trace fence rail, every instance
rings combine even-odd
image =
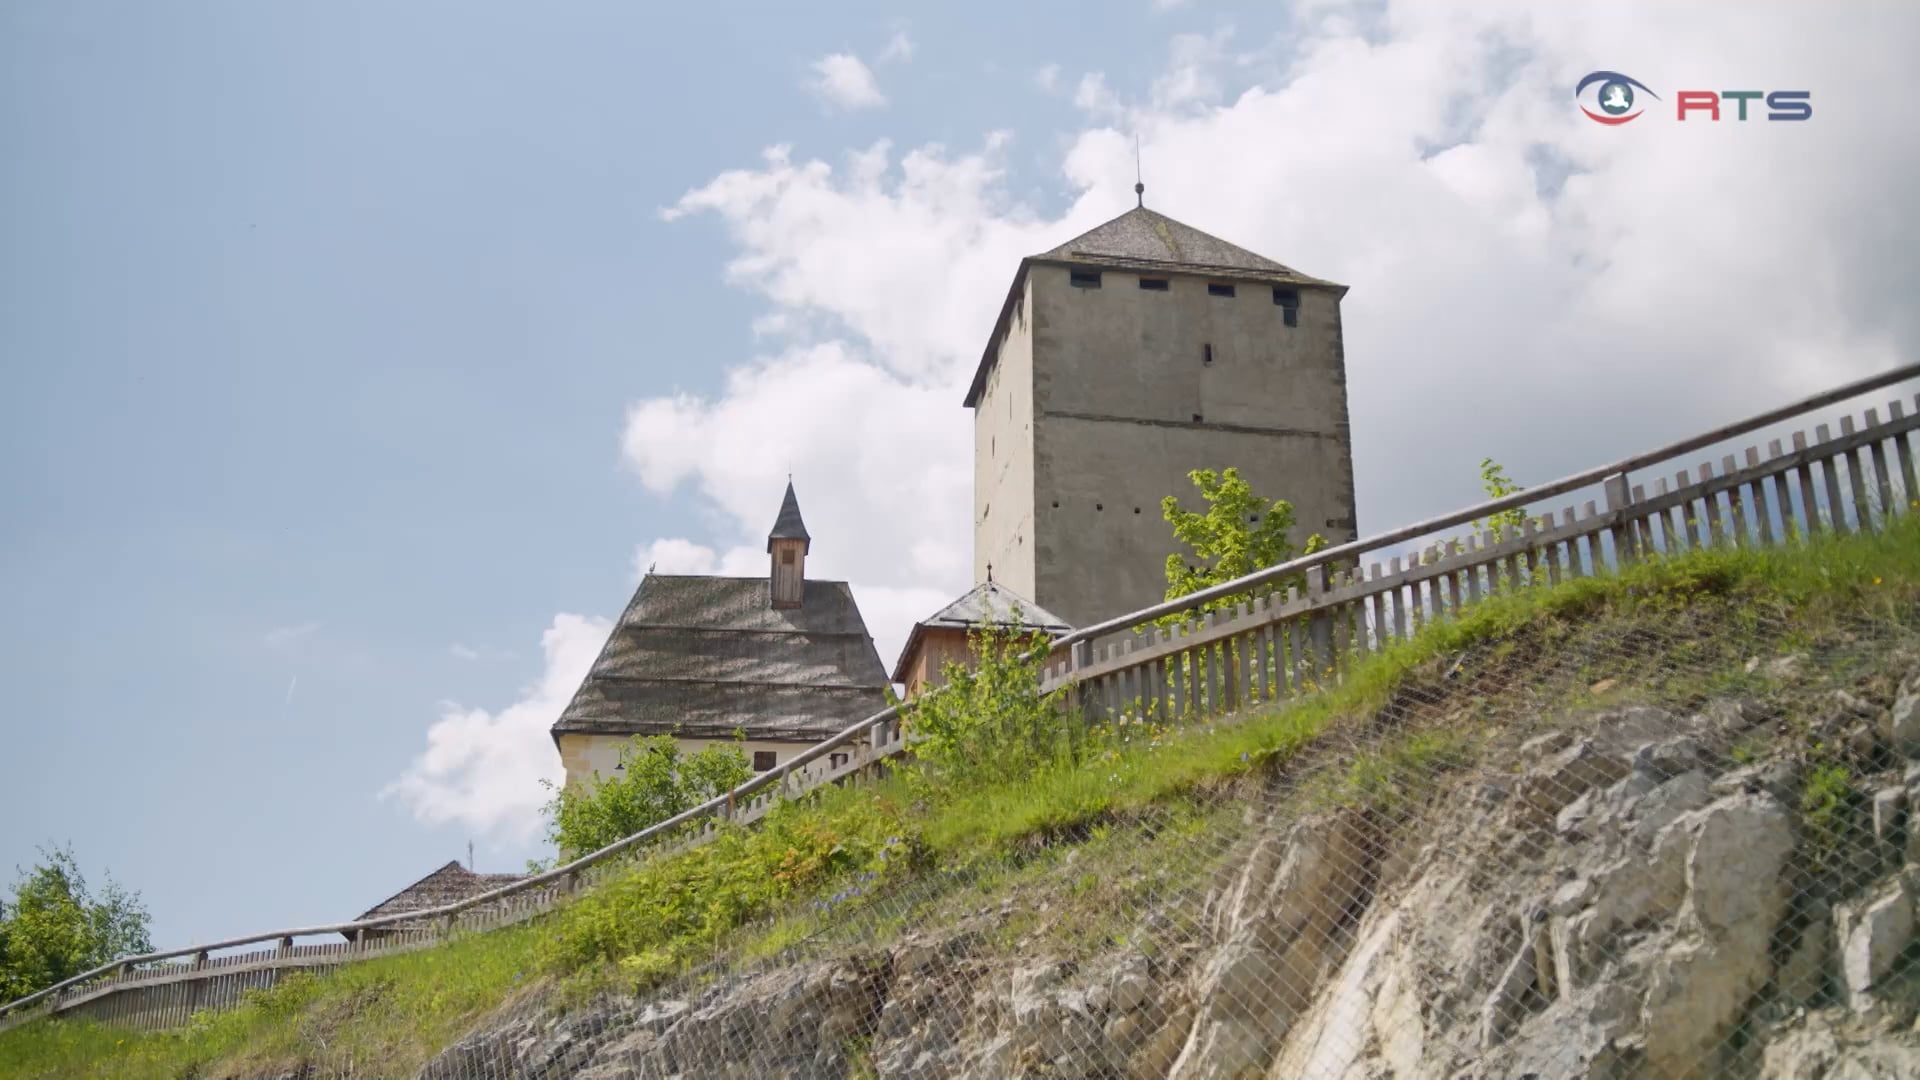
[[[1340,678],[1365,656],[1488,596],[1536,582],[1555,583],[1650,557],[1717,545],[1768,546],[1816,533],[1876,530],[1920,495],[1910,435],[1920,424],[1920,396],[1901,402],[1838,417],[1838,435],[1825,423],[1737,451],[1687,468],[1685,456],[1920,377],[1920,365],[1907,365],[1640,455],[1290,562],[1067,634],[1055,642],[1042,687],[1067,691],[1074,705],[1096,716],[1136,709],[1164,716],[1213,716],[1303,693]],[[644,845],[672,851],[709,840],[724,823],[756,821],[780,801],[827,783],[858,783],[883,772],[907,746],[897,707],[888,707],[717,798],[551,870],[448,905],[372,919],[274,931],[118,960],[0,1007],[0,1028],[51,1012],[152,1028],[179,1025],[198,1010],[231,1007],[249,990],[272,986],[283,971],[323,969],[431,945],[457,934],[494,928],[536,916]],[[1603,498],[1543,513],[1542,504],[1597,486]],[[1515,510],[1521,523],[1451,535],[1449,531]],[[296,938],[343,934],[340,943],[300,946]],[[269,942],[273,948],[217,958],[213,953]],[[1635,478],[1657,467],[1670,473]]]

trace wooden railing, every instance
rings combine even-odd
[[[1216,716],[1338,682],[1365,655],[1499,591],[1590,575],[1639,559],[1720,544],[1763,547],[1814,534],[1878,529],[1919,495],[1910,435],[1920,424],[1920,399],[1838,416],[1838,434],[1825,422],[1736,450],[1688,468],[1686,456],[1789,421],[1803,422],[1834,406],[1920,376],[1912,364],[1635,457],[1289,562],[1058,638],[1042,686],[1067,689],[1075,706],[1093,715],[1133,709],[1168,717]],[[712,839],[725,822],[755,822],[780,801],[828,783],[859,783],[882,774],[908,746],[896,707],[889,707],[705,804],[544,873],[438,908],[332,925],[275,931],[116,961],[0,1007],[0,1028],[45,1013],[75,1014],[143,1027],[175,1026],[199,1010],[225,1008],[289,970],[318,969],[435,944],[455,934],[499,927],[538,914],[637,853],[679,850]],[[1499,531],[1463,527],[1512,511],[1525,519]],[[297,947],[295,938],[343,934],[348,941]],[[211,955],[269,941],[274,948],[218,957]],[[1574,501],[1555,514],[1541,509],[1571,495]]]

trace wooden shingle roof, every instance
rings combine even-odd
[[[800,607],[773,608],[767,578],[649,574],[644,578],[586,678],[552,729],[552,734],[675,735],[692,738],[730,738],[737,730],[750,739],[815,742],[885,708],[888,679],[846,582],[806,580]]]
[[[927,630],[938,629],[971,630],[992,625],[1015,625],[1024,629],[1044,632],[1054,639],[1070,632],[1073,628],[1062,619],[1001,585],[990,580],[976,586],[926,619],[915,624],[896,664],[893,677],[897,682],[906,682],[908,663],[919,648]]]
[[[361,920],[429,909],[461,900],[504,886],[520,879],[520,874],[475,874],[456,860],[451,861],[360,915]],[[411,924],[404,921],[382,928],[388,930],[409,929]]]

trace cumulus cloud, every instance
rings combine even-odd
[[[820,58],[811,65],[812,77],[808,84],[809,89],[829,104],[851,110],[880,107],[886,104],[886,100],[871,69],[858,57],[850,53],[835,53]]]
[[[609,619],[561,613],[542,635],[543,669],[538,679],[514,702],[496,712],[449,703],[443,705],[440,719],[427,730],[427,747],[380,796],[404,804],[418,820],[435,825],[457,821],[501,841],[526,844],[538,833],[541,807],[550,794],[540,781],[560,781],[563,771],[548,731],[583,679],[612,628]]]
[[[1303,4],[1285,43],[1241,50],[1223,33],[1171,40],[1161,73],[1130,92],[1089,74],[1074,92],[1087,124],[1059,143],[1056,207],[1023,203],[1007,173],[1008,135],[990,133],[972,148],[874,143],[830,162],[771,147],[756,165],[715,175],[664,211],[668,220],[711,215],[737,248],[726,277],[765,301],[768,352],[739,361],[716,393],[645,398],[627,410],[623,460],[650,493],[691,490],[711,513],[705,535],[653,538],[636,557],[702,570],[761,573],[764,537],[790,470],[815,540],[809,571],[849,579],[887,663],[910,625],[970,584],[972,418],[959,402],[1020,256],[1049,248],[1132,206],[1134,136],[1142,143],[1149,206],[1305,271],[1352,286],[1342,310],[1362,533],[1450,509],[1477,496],[1476,462],[1493,455],[1524,483],[1540,482],[1894,362],[1919,350],[1920,223],[1905,189],[1920,169],[1920,132],[1877,109],[1883,87],[1898,84],[1920,11],[1890,6],[1810,25],[1786,7],[1746,9],[1738,20],[1683,6],[1644,7],[1631,21],[1568,5],[1437,6],[1412,1],[1379,5]],[[1658,115],[1615,130],[1586,121],[1574,106],[1571,88],[1598,58],[1665,88],[1694,82],[1812,87],[1816,116],[1803,124],[1678,123]]]

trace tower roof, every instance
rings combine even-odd
[[[1328,289],[1344,294],[1346,286],[1307,275],[1145,207],[1140,205],[1050,250],[1021,260],[964,402],[970,408],[978,403],[994,360],[996,345],[1005,333],[1030,267],[1036,264],[1106,266],[1125,270],[1196,275],[1229,280],[1251,280],[1291,286]]]
[[[783,501],[775,523],[768,536],[767,549],[771,554],[773,541],[777,539],[796,539],[803,542],[803,551],[810,551],[810,536],[803,522],[791,480],[787,485]]]
[[[1274,275],[1302,277],[1290,268],[1142,206],[1135,208],[1037,257],[1046,260],[1149,263],[1173,267],[1250,272],[1263,276]]]
[[[1028,630],[1043,631],[1054,638],[1067,633],[1073,628],[1059,617],[999,584],[988,579],[913,627],[895,667],[894,682],[906,682],[906,666],[929,629],[970,630],[992,624],[1013,624]]]

